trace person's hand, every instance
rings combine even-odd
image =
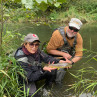
[[[69,59],[65,57],[66,60],[64,61],[65,60],[60,60],[59,63],[67,63],[71,64],[71,62],[72,61],[68,60]]]
[[[45,66],[43,69],[44,71],[48,71],[51,72],[51,70],[55,70],[57,68],[53,68]]]
[[[71,64],[71,61],[69,60],[65,57],[66,61],[62,60],[59,61],[59,63],[65,63],[63,64],[67,63]],[[68,69],[68,68],[72,68],[72,66],[68,67],[70,66],[64,67]]]
[[[63,57],[69,59],[72,57],[70,54],[66,53],[65,54],[64,52]]]
[[[67,60],[69,59],[65,57],[66,61],[64,62],[67,63],[71,64],[73,63],[69,60]]]
[[[51,63],[50,62],[49,60],[48,64],[55,64],[54,63],[54,61]]]
[[[66,63],[66,61],[62,60],[60,60],[59,63]]]

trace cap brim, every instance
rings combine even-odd
[[[35,40],[32,42],[41,42],[39,40]]]
[[[39,42],[41,41],[37,40],[30,39],[26,41],[29,42],[33,42],[38,41]]]

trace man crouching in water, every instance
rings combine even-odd
[[[27,78],[28,82],[28,84],[25,80],[25,87],[26,93],[28,88],[29,88],[29,96],[31,96],[35,93],[37,89],[36,88],[35,82],[40,80],[42,79],[46,79],[45,83],[47,84],[45,85],[51,85],[55,79],[56,77],[56,68],[52,68],[45,66],[43,68],[42,63],[43,62],[44,62],[48,64],[49,63],[61,63],[65,62],[65,61],[57,59],[55,59],[52,57],[46,54],[39,49],[40,41],[39,42],[39,37],[35,34],[27,34],[29,35],[25,36],[23,45],[21,46],[23,47],[18,48],[15,54],[15,57],[18,62],[24,70],[25,72],[26,70],[26,74],[25,74]],[[41,97],[37,95],[37,94],[35,95],[33,96],[35,97]]]
[[[51,37],[49,43],[48,41],[47,50],[48,54],[52,55],[54,57],[60,58],[59,57],[65,60],[66,58],[68,59],[67,63],[72,64],[72,65],[77,62],[82,58],[83,54],[83,40],[81,34],[79,32],[82,25],[82,22],[77,18],[72,18],[68,24],[67,26],[57,28],[53,33]],[[66,72],[66,69],[61,68],[61,69],[57,71],[56,83],[57,83],[61,84]]]

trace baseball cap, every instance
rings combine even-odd
[[[40,42],[39,39],[39,37],[35,34],[30,34],[32,33],[26,35],[28,36],[25,36],[24,41],[27,42],[32,42],[36,41],[36,40]]]
[[[82,25],[82,23],[79,19],[75,18],[72,18],[69,23],[69,26],[74,27],[78,29],[80,29]]]

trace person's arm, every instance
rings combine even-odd
[[[46,63],[49,64],[62,63],[67,63],[65,62],[70,63],[71,63],[71,61],[67,59],[66,58],[67,61],[56,59],[48,55],[41,51],[42,60]],[[45,66],[44,65],[43,70],[51,72],[51,70],[54,70],[58,68],[47,67],[49,66]]]
[[[48,63],[52,64],[53,63],[59,63],[60,60],[53,57],[47,54],[42,51],[41,50],[40,56],[41,54],[41,60],[46,63],[48,64]]]
[[[62,63],[66,63],[66,62],[71,64],[71,61],[69,60],[65,57],[66,61],[54,58],[54,57],[48,55],[41,51],[41,55],[42,59],[45,63],[49,64]],[[53,68],[47,67],[49,68],[43,68],[46,69],[50,69],[47,71],[50,71],[54,69],[55,69],[57,68]]]
[[[74,57],[73,57],[71,61],[75,63],[77,62],[82,58],[83,54],[83,40],[80,34],[78,32],[77,39],[77,43],[75,47],[75,52],[76,52]]]
[[[58,30],[57,30],[53,32],[52,37],[51,37],[49,42],[48,43],[47,48],[46,48],[48,53],[54,55],[58,55],[63,57],[63,58],[67,57],[69,60],[71,57],[71,55],[61,51],[58,51],[57,48],[60,48],[64,43],[63,38]]]
[[[49,53],[53,55],[58,55],[63,57],[63,58],[67,57],[66,58],[70,59],[72,56],[69,54],[61,51],[55,50],[49,50]]]
[[[81,56],[79,57],[80,56],[75,56],[71,61],[75,63],[79,61],[82,57]]]

